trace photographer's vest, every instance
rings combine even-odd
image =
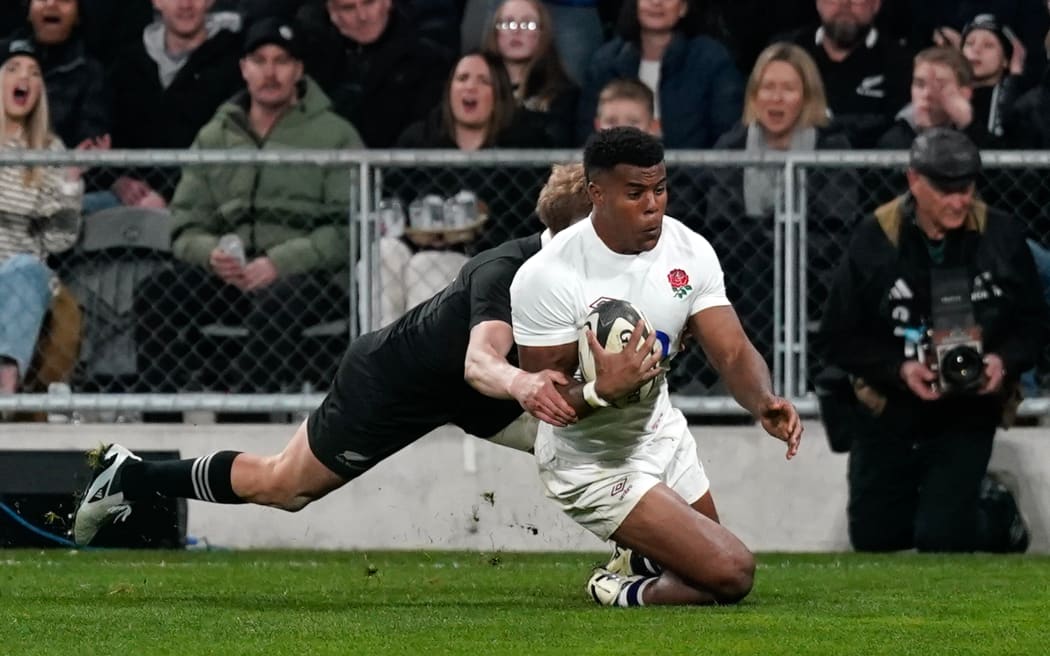
[[[905,194],[877,208],[874,214],[880,226],[893,246],[897,248],[899,244],[901,227],[904,221],[904,214],[903,207],[909,195]],[[982,201],[976,199],[961,228],[984,234],[987,224],[988,206]]]

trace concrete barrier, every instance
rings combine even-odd
[[[215,545],[239,548],[368,549],[441,549],[531,551],[602,550],[602,543],[562,516],[542,495],[531,456],[464,435],[459,429],[443,428],[392,457],[361,478],[296,514],[258,507],[231,507],[190,501],[188,532]],[[756,551],[840,551],[849,549],[846,531],[846,457],[829,452],[820,423],[809,420],[802,453],[790,463],[784,460],[784,448],[756,427],[694,426],[694,430],[722,521]],[[295,428],[287,425],[216,425],[6,424],[0,430],[0,449],[86,450],[102,442],[117,441],[133,449],[178,449],[186,458],[225,449],[270,453],[281,450]],[[1032,551],[1050,553],[1050,428],[1025,428],[1002,433],[997,441],[991,468],[1012,472],[1018,481],[1020,502],[1033,534]]]

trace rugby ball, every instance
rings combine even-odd
[[[616,353],[623,351],[629,342],[633,331],[639,320],[644,321],[643,340],[653,332],[654,328],[644,316],[640,310],[627,301],[618,299],[604,299],[591,310],[580,330],[578,340],[578,355],[580,375],[586,383],[596,379],[595,359],[586,335],[588,328],[594,332],[596,340],[607,352]],[[613,405],[621,408],[648,397],[659,384],[661,377],[658,376],[644,384],[636,391],[620,399],[612,400]],[[653,352],[662,353],[662,344],[658,339],[653,346]],[[638,342],[641,349],[642,342]]]

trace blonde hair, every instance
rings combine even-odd
[[[950,47],[934,46],[921,51],[914,57],[914,66],[924,63],[942,65],[950,69],[954,74],[958,85],[964,87],[972,87],[973,72],[969,62],[960,50]]]
[[[587,190],[587,183],[582,162],[562,165],[554,164],[547,182],[540,192],[536,208],[537,213],[542,223],[555,234],[568,227],[591,212],[592,206]]]
[[[598,102],[598,111],[600,112],[602,106],[606,103],[618,100],[625,100],[637,102],[643,105],[652,118],[655,113],[655,104],[654,95],[651,89],[639,80],[627,78],[617,78],[607,83],[600,92]]]
[[[26,149],[33,150],[41,150],[49,148],[55,138],[50,129],[50,116],[46,89],[41,72],[41,92],[36,104],[26,116],[22,134]],[[43,173],[42,166],[26,167],[23,183],[27,186],[36,186],[40,184]],[[0,135],[6,135],[8,124],[6,106],[0,112]],[[7,73],[7,64],[13,57],[0,66],[0,89],[2,89]]]
[[[747,126],[757,120],[756,100],[762,77],[767,67],[773,62],[780,61],[787,63],[798,73],[803,85],[803,106],[797,122],[803,127],[826,126],[829,121],[826,94],[820,73],[812,57],[799,46],[784,42],[778,42],[767,47],[760,54],[753,68],[746,87],[745,104],[742,121]]]

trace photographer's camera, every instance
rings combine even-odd
[[[970,296],[968,277],[963,269],[948,269],[944,270],[934,270],[931,281],[933,327],[927,334],[927,339],[920,352],[920,359],[933,371],[938,374],[938,391],[942,394],[960,394],[975,393],[982,387],[984,366],[983,360],[982,331],[975,321]]]

